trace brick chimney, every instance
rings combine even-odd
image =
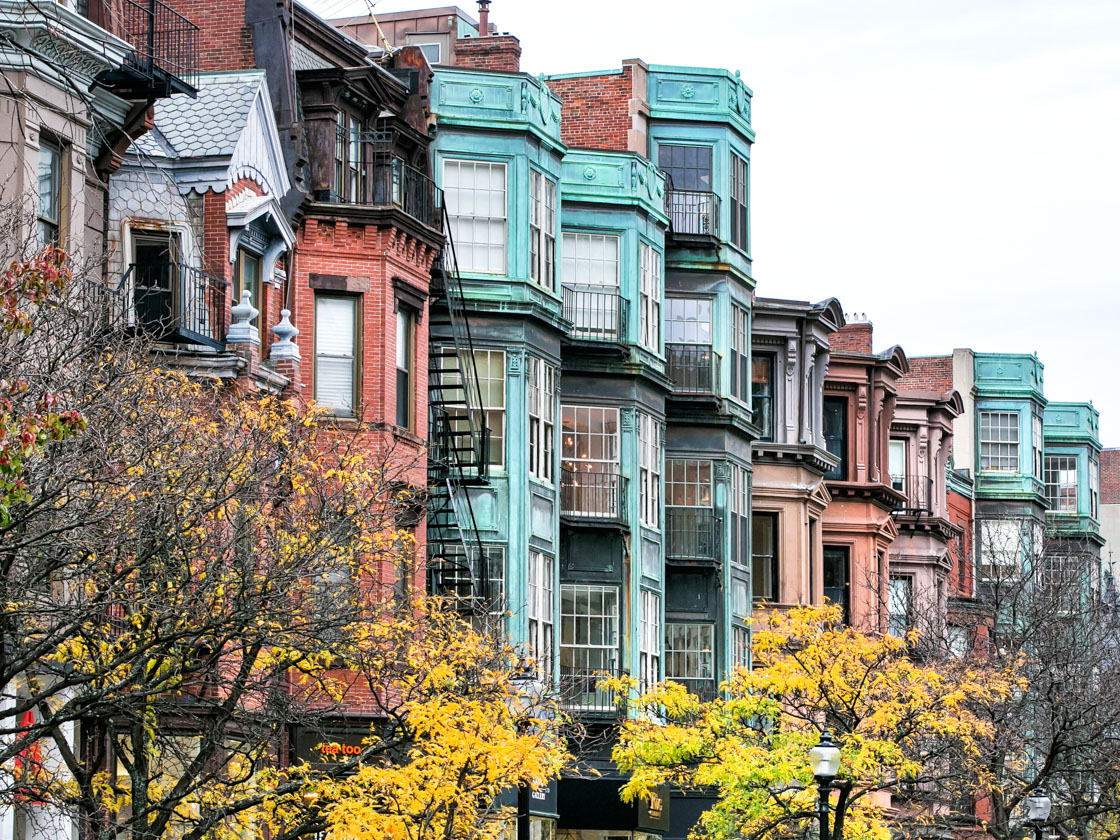
[[[871,354],[873,345],[873,325],[864,314],[845,314],[846,325],[832,335],[829,343],[831,351],[866,354]]]
[[[518,38],[507,34],[490,34],[489,11],[490,0],[479,0],[479,37],[457,39],[454,46],[455,66],[469,69],[520,72],[521,45]]]

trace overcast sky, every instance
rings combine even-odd
[[[493,0],[490,20],[522,40],[522,69],[535,73],[615,68],[624,57],[650,62],[737,68],[754,93],[752,184],[753,257],[759,295],[817,300],[836,295],[847,312],[865,312],[874,323],[876,350],[898,342],[910,356],[943,353],[965,345],[979,351],[1037,352],[1045,365],[1045,392],[1050,400],[1092,400],[1100,411],[1103,443],[1120,447],[1120,33],[1120,0],[626,0]],[[312,0],[313,9],[328,16],[363,13],[363,0]],[[439,4],[379,0],[378,13]],[[459,6],[477,18],[474,2]]]

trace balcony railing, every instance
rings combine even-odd
[[[442,192],[431,178],[418,169],[387,153],[376,153],[371,150],[383,144],[373,142],[368,139],[380,132],[363,132],[360,142],[362,162],[354,169],[337,167],[334,189],[329,198],[332,203],[354,204],[375,207],[395,208],[431,228],[440,229],[442,224]],[[337,131],[337,148],[349,149],[352,138],[341,126]],[[327,200],[325,193],[316,197]]]
[[[121,287],[131,288],[131,316],[128,322],[140,332],[154,340],[193,343],[220,349],[224,347],[226,330],[226,315],[230,302],[227,282],[183,263],[132,264],[121,282]]]
[[[601,688],[600,683],[606,679],[625,675],[626,672],[615,669],[604,669],[598,670],[565,668],[561,666],[558,687],[559,700],[563,709],[572,713],[602,716],[621,717],[625,716],[628,698],[618,692]]]
[[[672,234],[679,236],[690,236],[719,237],[719,215],[720,203],[718,195],[709,191],[672,190],[667,193],[667,209],[671,224]]]
[[[126,98],[153,98],[185,93],[193,96],[197,91],[199,72],[199,27],[159,0],[90,0],[90,18],[96,23],[132,45],[125,67],[103,74],[98,81]]]
[[[688,678],[678,678],[666,676],[666,681],[671,681],[679,684],[686,688],[689,693],[695,695],[700,702],[710,702],[718,696],[718,689],[716,681],[712,679]]]
[[[684,394],[719,395],[719,374],[721,357],[708,345],[666,343],[666,351],[668,359],[668,374],[673,383],[674,392]]]
[[[666,511],[667,535],[666,557],[672,560],[697,561],[718,561],[720,557],[719,520],[711,508],[667,506]]]
[[[576,340],[598,342],[624,342],[627,337],[629,309],[629,302],[618,293],[617,289],[605,290],[601,287],[581,287],[563,286],[562,293],[564,318],[574,324],[570,337]]]
[[[561,484],[561,514],[567,517],[586,520],[626,524],[627,518],[626,511],[627,479],[616,472],[596,472],[567,469],[562,469]]]
[[[907,496],[905,500],[897,502],[894,508],[895,513],[930,513],[933,509],[933,478],[926,476],[914,475],[890,476],[891,487]]]

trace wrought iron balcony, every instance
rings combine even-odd
[[[134,263],[122,279],[119,288],[131,289],[127,324],[153,340],[196,344],[222,349],[225,344],[227,310],[230,302],[227,282],[182,263],[163,262],[150,264]]]
[[[626,502],[628,481],[625,477],[615,472],[591,471],[563,468],[561,479],[561,514],[568,518],[601,522],[627,524]]]
[[[382,132],[363,132],[359,140],[355,141],[340,127],[336,132],[338,148],[350,149],[349,143],[357,142],[360,149],[361,162],[356,166],[336,164],[334,190],[316,196],[317,199],[337,203],[396,209],[431,228],[442,229],[442,192],[430,177],[396,157],[372,151],[384,144],[379,140],[375,141],[370,138]]]
[[[616,669],[574,669],[561,666],[559,680],[557,685],[560,703],[563,709],[571,713],[586,715],[617,717],[625,717],[628,699],[620,693],[600,687],[600,683],[606,679],[625,675],[627,672]]]
[[[605,289],[601,287],[575,286],[564,286],[562,290],[563,316],[574,325],[569,338],[580,341],[622,343],[626,341],[628,325],[629,302],[619,294],[617,289]]]
[[[671,189],[667,192],[666,205],[671,224],[671,231],[674,236],[714,238],[719,237],[719,218],[720,202],[718,194],[708,191],[684,190]]]
[[[931,513],[933,509],[933,479],[927,476],[915,475],[890,476],[891,487],[905,495],[905,500],[895,503],[894,513],[905,514],[912,514]]]
[[[696,562],[714,562],[720,560],[720,542],[719,519],[712,508],[666,506],[667,535],[666,558],[672,560]]]
[[[667,676],[666,681],[674,682],[684,686],[689,693],[697,697],[700,702],[711,702],[719,695],[717,683],[714,679],[684,678],[678,678]]]
[[[179,94],[196,95],[199,75],[199,27],[159,0],[91,0],[89,16],[92,21],[133,46],[123,67],[103,73],[97,81],[125,99],[151,99]]]
[[[666,352],[668,359],[668,374],[673,383],[674,392],[680,394],[719,396],[719,374],[721,357],[708,345],[671,343],[666,345]]]

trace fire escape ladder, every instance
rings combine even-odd
[[[445,248],[433,267],[429,313],[430,350],[429,357],[429,416],[430,423],[428,469],[429,500],[427,522],[428,570],[429,591],[436,594],[457,599],[464,611],[483,613],[489,600],[489,572],[470,497],[470,488],[487,485],[489,434],[481,407],[481,393],[461,281],[458,272],[450,230],[444,210]]]

